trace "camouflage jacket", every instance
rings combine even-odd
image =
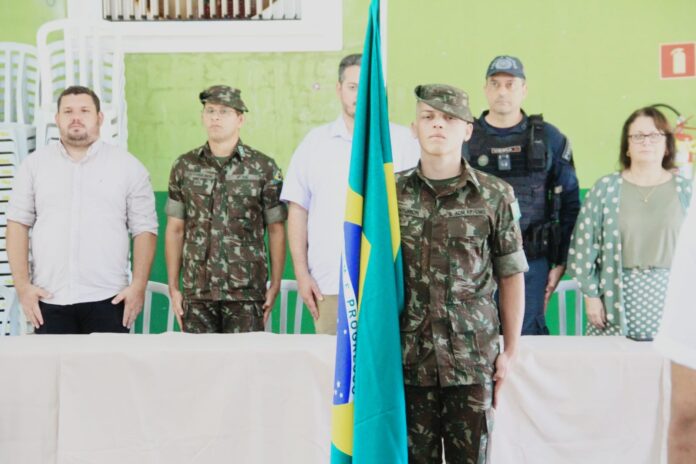
[[[286,220],[288,210],[279,198],[282,187],[282,173],[271,158],[239,141],[232,154],[223,164],[214,158],[207,143],[179,157],[171,169],[166,210],[167,215],[184,220],[183,275],[183,295],[189,299],[223,301],[264,300],[268,273],[264,237],[265,225]]]
[[[463,160],[463,171],[455,185],[437,189],[422,174],[419,167],[397,175],[397,188],[406,295],[406,305],[401,320],[401,337],[405,384],[421,386],[448,386],[490,383],[499,349],[499,323],[498,312],[493,296],[496,286],[495,278],[527,271],[527,262],[523,252],[518,209],[512,188],[502,180],[473,169]]]

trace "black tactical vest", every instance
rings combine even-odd
[[[543,134],[543,119],[541,115],[530,115],[527,120],[525,131],[505,136],[489,135],[478,119],[474,122],[474,130],[471,140],[463,146],[463,154],[473,168],[496,176],[508,182],[513,188],[521,210],[520,226],[523,233],[532,225],[542,224],[548,221],[547,200],[549,187],[547,183],[549,166]]]

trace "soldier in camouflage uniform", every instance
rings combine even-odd
[[[406,293],[406,306],[401,319],[401,334],[407,413],[409,460],[411,464],[441,462],[443,439],[447,463],[485,463],[488,437],[492,425],[490,413],[495,391],[499,389],[517,345],[523,316],[524,288],[523,272],[527,269],[518,220],[519,210],[511,187],[500,179],[474,170],[460,156],[461,144],[471,136],[473,121],[465,92],[445,84],[416,86],[417,108],[416,120],[412,126],[421,146],[421,161],[417,168],[396,175]],[[493,294],[498,285],[500,293],[502,322],[505,329],[505,351],[499,349],[499,316]]]
[[[261,331],[278,293],[285,260],[285,239],[284,222],[287,216],[286,206],[279,199],[282,183],[281,171],[270,157],[242,143],[239,134],[247,109],[241,98],[239,90],[217,84],[200,93],[199,97],[203,107],[202,121],[208,132],[208,142],[179,157],[171,169],[167,206],[166,255],[170,295],[173,309],[183,330],[196,333],[208,333]],[[265,288],[268,275],[264,232],[268,230],[271,265],[270,288]],[[183,261],[183,294],[178,288]]]

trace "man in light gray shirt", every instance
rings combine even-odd
[[[127,332],[141,310],[156,244],[157,228],[154,195],[146,169],[134,156],[119,148],[100,141],[99,134],[104,117],[101,112],[99,98],[89,88],[74,86],[63,91],[59,98],[55,120],[61,140],[36,151],[23,162],[16,176],[7,214],[7,251],[16,290],[27,320],[34,326],[37,333]],[[128,280],[130,234],[133,238],[133,268],[132,283]],[[29,264],[29,234],[31,228],[31,275]]]
[[[316,334],[336,334],[340,261],[343,242],[343,232],[355,113],[357,106],[357,96],[360,74],[361,54],[352,54],[343,58],[339,64],[336,93],[341,105],[341,114],[333,122],[311,129],[293,154],[280,198],[289,205],[288,216],[288,239],[300,296],[314,318]],[[410,130],[406,127],[390,123],[390,135],[394,160],[393,168],[395,172],[416,167],[420,156],[420,146]]]

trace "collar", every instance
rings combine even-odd
[[[461,159],[462,171],[459,176],[459,179],[452,191],[460,190],[465,188],[467,184],[470,184],[475,190],[480,191],[481,184],[476,172],[465,159]],[[431,190],[435,191],[435,190],[430,182],[423,174],[421,168],[421,161],[419,161],[417,167],[407,174],[406,175],[407,179],[402,190],[408,185],[417,182],[427,185]]]
[[[241,161],[248,156],[248,154],[242,141],[240,138],[231,153],[232,157],[238,157]],[[198,153],[198,157],[207,157],[213,160],[214,156],[210,147],[209,142],[205,141],[207,142],[199,148]]]
[[[498,135],[506,135],[516,133],[523,133],[527,131],[528,117],[525,111],[521,110],[523,116],[521,121],[515,125],[510,127],[504,128],[493,126],[486,121],[485,116],[489,114],[489,110],[484,110],[476,121],[485,129],[487,133]]]
[[[61,140],[58,141],[59,153],[65,158],[72,162],[79,163],[83,163],[87,162],[95,157],[103,146],[103,142],[101,138],[99,138],[89,146],[86,154],[83,158],[78,161],[71,157]]]
[[[329,134],[332,138],[336,137],[341,138],[348,141],[352,141],[352,135],[348,131],[342,114],[339,114],[338,118],[331,123],[329,127]]]

